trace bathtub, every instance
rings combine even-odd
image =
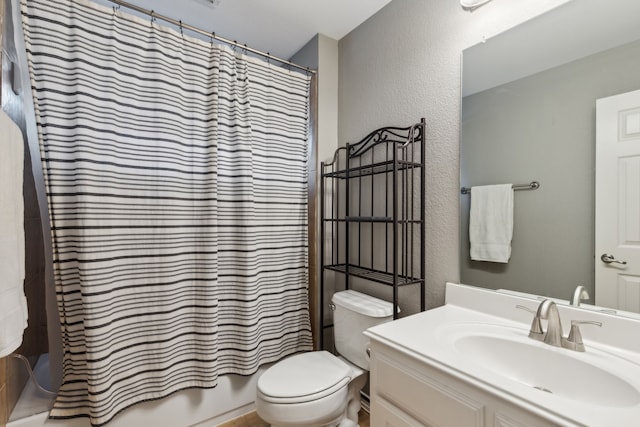
[[[230,375],[219,377],[217,387],[212,389],[191,389],[178,392],[164,399],[141,403],[125,410],[108,423],[108,427],[152,426],[157,427],[212,427],[253,411],[257,379],[270,365],[265,365],[253,376],[242,376]],[[30,381],[21,394],[18,404],[12,413],[7,427],[90,427],[89,421],[85,418],[66,420],[49,420],[47,414],[52,400],[40,393]],[[49,379],[49,368],[48,357],[41,357],[33,370],[40,384],[47,386]],[[35,408],[39,408],[40,412],[34,414]]]

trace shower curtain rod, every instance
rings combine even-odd
[[[274,61],[314,74],[316,74],[316,70],[311,69],[297,64],[285,59],[280,58],[254,48],[249,47],[245,44],[241,44],[234,40],[232,40],[216,35],[215,32],[208,32],[174,19],[157,13],[152,10],[149,10],[121,0],[109,0],[110,2],[139,12],[147,15],[154,19],[159,19],[177,26],[182,29],[186,29],[232,46],[240,48],[245,51],[253,53]]]

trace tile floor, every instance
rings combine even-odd
[[[269,427],[269,425],[258,416],[255,411],[246,415],[239,417],[221,425],[217,427]],[[369,415],[365,410],[361,410],[359,414],[359,427],[369,427]]]

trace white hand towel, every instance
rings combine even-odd
[[[22,342],[23,332],[27,325],[27,308],[23,285],[25,274],[25,249],[23,216],[24,208],[22,187],[23,183],[23,158],[24,154],[22,133],[18,127],[4,112],[0,110],[0,358],[8,355],[20,346]]]
[[[470,255],[472,260],[507,263],[511,255],[511,244],[513,233],[513,191],[512,184],[471,187],[471,200],[469,229]]]

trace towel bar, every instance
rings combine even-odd
[[[523,184],[513,185],[513,187],[514,191],[519,190],[535,190],[539,188],[541,184],[537,181],[533,181],[527,184]],[[470,194],[471,190],[471,188],[463,187],[461,189],[461,194]]]

